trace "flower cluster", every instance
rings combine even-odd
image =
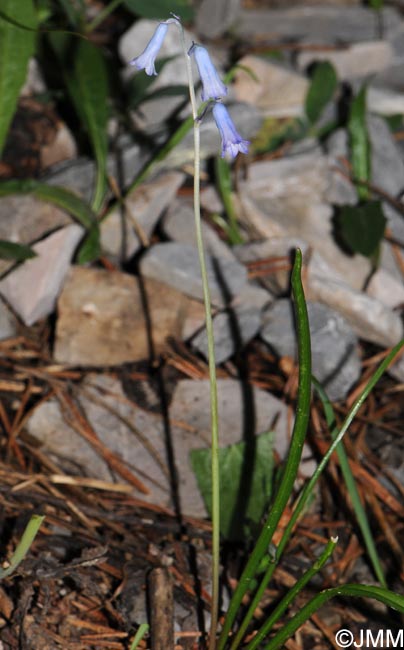
[[[203,101],[213,101],[213,115],[222,140],[222,157],[229,156],[234,159],[239,152],[248,153],[249,141],[243,139],[237,131],[235,126],[226,107],[219,101],[227,95],[228,90],[220,78],[206,48],[197,44],[193,43],[188,52],[188,56],[194,56],[202,84],[202,92],[201,96]],[[156,75],[155,64],[156,57],[162,45],[170,23],[180,23],[176,17],[160,23],[157,27],[153,36],[142,54],[132,60],[130,64],[140,70],[144,69],[149,76]]]

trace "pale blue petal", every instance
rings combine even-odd
[[[157,75],[155,68],[155,59],[163,43],[168,27],[168,21],[164,23],[160,23],[156,29],[154,34],[142,54],[132,60],[129,64],[134,66],[139,70],[145,70],[146,74],[150,76]]]
[[[211,60],[207,49],[199,45],[194,44],[190,49],[189,54],[194,54],[195,60],[197,65],[203,88],[202,93],[202,101],[216,100],[226,96],[228,91],[227,88],[221,80],[216,69]]]
[[[243,139],[237,131],[235,126],[226,107],[220,103],[215,103],[213,110],[213,115],[222,139],[222,157],[226,157],[226,154],[233,158],[235,158],[239,152],[247,154],[248,152],[250,142]]]

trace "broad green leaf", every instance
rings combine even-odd
[[[94,211],[98,211],[101,206],[106,188],[106,167],[107,153],[108,83],[106,65],[101,50],[88,41],[81,39],[75,43],[73,67],[70,67],[68,59],[64,61],[66,83],[77,112],[88,133],[97,164],[97,172],[96,185],[92,204]],[[56,44],[57,39],[53,38],[51,43]],[[59,42],[59,54],[63,53]]]
[[[356,206],[346,205],[341,207],[338,217],[338,225],[339,233],[343,240],[354,253],[360,253],[365,256],[370,257],[375,253],[383,237],[385,228],[386,221],[380,201],[369,201]]]
[[[24,261],[24,260],[32,258],[36,256],[36,253],[28,246],[4,240],[0,240],[0,259],[7,260]]]
[[[305,112],[308,119],[311,124],[315,124],[318,120],[327,104],[332,98],[337,87],[338,81],[336,72],[332,64],[328,62],[321,62],[316,65],[306,97],[305,102]]]
[[[64,210],[72,216],[87,229],[93,228],[96,223],[96,217],[88,205],[82,199],[72,192],[61,187],[48,185],[35,180],[13,180],[9,181],[0,182],[0,196],[15,194],[32,194],[37,198],[54,204]]]
[[[259,523],[269,503],[272,486],[273,460],[273,434],[269,432],[256,437],[252,450],[243,442],[219,449],[220,480],[220,527],[222,536],[229,540],[240,540],[245,539],[247,533],[255,532],[255,528]],[[210,449],[191,450],[191,463],[206,507],[210,515],[211,499],[211,454]]]
[[[0,156],[4,146],[10,124],[16,108],[20,90],[25,80],[27,71],[27,66],[30,56],[34,53],[35,37],[35,32],[24,29],[12,22],[21,23],[32,29],[36,27],[35,15],[33,0],[2,0],[1,5],[2,16],[0,18]]]
[[[364,85],[351,103],[350,112],[348,122],[348,130],[350,141],[350,147],[351,159],[354,181],[369,182],[371,173],[371,148],[368,131],[366,117],[366,93],[367,89]],[[358,194],[360,199],[365,200],[369,197],[369,191],[367,187],[362,185],[358,185]]]
[[[163,20],[169,18],[172,13],[178,15],[182,21],[190,21],[193,17],[193,9],[190,0],[125,0],[124,4],[136,15],[146,18]]]
[[[93,226],[88,232],[84,240],[79,249],[77,257],[77,261],[79,264],[83,264],[95,261],[99,258],[101,253],[100,240],[100,232],[98,226]]]

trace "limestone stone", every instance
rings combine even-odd
[[[151,279],[140,280],[127,274],[116,271],[110,272],[103,269],[74,267],[69,274],[58,303],[58,315],[54,356],[56,361],[71,365],[100,366],[109,366],[149,358],[152,354],[161,352],[168,336],[181,337],[186,326],[187,316],[199,323],[203,322],[203,307],[199,303],[195,304],[183,294],[161,282]]]
[[[174,242],[158,243],[150,248],[143,257],[140,264],[140,269],[143,276],[159,280],[172,287],[197,300],[203,300],[203,293],[198,254],[197,249],[191,246]],[[217,306],[222,306],[227,303],[243,289],[246,284],[247,278],[247,271],[239,262],[210,256],[206,256],[206,263],[212,303]]]
[[[348,393],[350,388],[360,376],[361,366],[358,351],[358,340],[352,329],[341,315],[323,304],[308,302],[307,305],[311,337],[312,371],[315,377],[321,382],[331,400],[342,400]],[[285,298],[277,301],[265,310],[261,335],[279,356],[297,357],[297,339],[293,308],[291,301]]]
[[[278,117],[303,116],[304,112],[304,104],[309,84],[307,78],[279,64],[248,54],[239,61],[240,68],[236,71],[233,91],[237,100],[251,104],[259,108],[265,116]]]
[[[28,260],[10,272],[0,282],[0,293],[7,301],[27,326],[31,325],[43,318],[48,316],[54,311],[57,298],[61,290],[73,256],[78,244],[84,233],[84,228],[75,224],[71,224],[51,234],[33,246],[33,250],[37,253],[37,257]]]
[[[114,210],[101,224],[101,244],[104,251],[113,257],[125,261],[131,258],[141,247],[149,244],[150,237],[162,213],[172,202],[185,177],[181,172],[172,171],[160,175],[156,178],[138,187],[126,198],[123,215],[119,209]]]

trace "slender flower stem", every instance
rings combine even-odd
[[[212,493],[212,592],[211,621],[209,641],[209,650],[215,650],[219,608],[220,535],[220,495],[218,423],[218,403],[215,353],[210,294],[203,241],[201,223],[200,194],[200,124],[199,120],[192,74],[191,60],[186,47],[183,27],[178,23],[181,33],[182,43],[186,60],[191,105],[194,122],[194,210],[196,237],[202,280],[205,312],[206,328],[208,344],[208,354],[210,389],[211,417],[211,459]]]

